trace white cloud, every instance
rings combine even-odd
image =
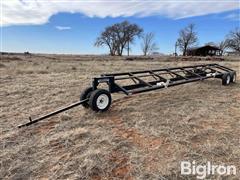
[[[234,13],[228,14],[228,15],[224,17],[224,19],[228,19],[234,21],[240,21],[240,13],[239,15],[240,11],[239,13]]]
[[[64,26],[55,26],[56,29],[61,31],[62,30],[70,30],[71,28],[72,27]]]
[[[49,1],[43,0],[2,0],[1,3],[2,7],[1,24],[3,26],[13,25],[34,24],[43,24],[47,22],[51,16],[60,12],[81,13],[89,17],[98,17],[103,18],[108,16],[111,17],[117,17],[122,16],[126,17],[131,16],[136,16],[141,17],[155,15],[159,15],[174,19],[190,17],[204,15],[212,13],[216,13],[238,9],[239,9],[239,0],[209,0],[211,1],[203,0],[166,0],[162,1],[154,0],[144,0],[146,1],[138,0],[130,0],[132,1],[122,0],[113,1],[107,0],[91,0],[87,1],[79,0],[74,0],[70,1],[64,0],[53,0]]]

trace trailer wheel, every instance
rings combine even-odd
[[[231,79],[230,81],[233,83],[237,82],[236,81],[236,72],[234,71],[230,73]]]
[[[93,88],[91,87],[86,88],[81,94],[80,97],[80,101],[84,100],[88,98],[90,98],[91,92],[92,94]],[[84,106],[82,107],[89,108],[89,103],[88,102],[85,102],[81,105]]]
[[[111,95],[108,90],[102,89],[98,89],[94,91],[93,91],[90,96],[89,103],[90,106],[92,110],[99,112],[98,111],[104,112],[102,111],[107,111],[109,108],[111,104]]]
[[[227,73],[223,75],[222,78],[222,85],[225,85],[226,86],[230,84],[231,80],[231,78],[230,73]]]

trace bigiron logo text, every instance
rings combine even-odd
[[[229,165],[229,166],[221,164],[221,165],[212,164],[211,162],[207,162],[206,164],[196,164],[196,162],[195,161],[191,162],[187,161],[182,161],[181,164],[181,175],[196,175],[196,178],[199,179],[203,179],[210,175],[225,175],[223,176],[230,175],[236,175],[237,171],[235,166],[233,165]]]

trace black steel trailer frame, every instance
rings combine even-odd
[[[92,82],[92,86],[87,88],[81,95],[80,101],[38,118],[32,120],[30,116],[30,122],[19,126],[18,127],[28,126],[32,124],[67,110],[79,105],[82,105],[87,108],[90,107],[95,111],[106,111],[110,107],[111,101],[111,94],[120,92],[126,95],[130,95],[150,91],[156,90],[193,82],[200,81],[211,78],[217,78],[222,79],[222,85],[228,85],[231,83],[236,81],[236,71],[224,66],[217,64],[200,64],[202,65],[185,66],[181,67],[167,68],[139,71],[127,72],[121,73],[103,74],[99,77],[95,77]],[[106,89],[100,89],[98,85],[106,84],[108,88]],[[121,81],[128,81],[127,85],[121,85]]]
[[[230,77],[235,71],[227,67],[216,64],[201,64],[203,65],[187,66],[170,68],[166,68],[150,70],[139,71],[131,72],[119,73],[107,74],[103,74],[99,77],[94,78],[92,84],[93,90],[97,89],[99,84],[104,82],[108,84],[110,93],[122,92],[127,95],[139,93],[173,86],[202,80],[210,78],[222,78],[223,74],[230,73]],[[127,79],[131,79],[134,84],[122,86],[116,82]],[[148,77],[151,76],[156,80],[147,82],[142,79],[144,77]],[[169,75],[173,77],[168,79],[163,77],[164,75]],[[179,74],[184,72],[184,75]],[[161,82],[161,84],[157,84]],[[225,85],[227,84],[222,83]]]

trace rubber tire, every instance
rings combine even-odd
[[[84,100],[88,98],[90,98],[91,93],[93,92],[93,88],[91,87],[89,87],[85,89],[84,90],[81,94],[80,97],[80,101]],[[81,105],[85,108],[89,108],[89,102],[86,102]]]
[[[94,91],[93,91],[90,96],[89,103],[89,105],[93,111],[99,112],[103,112],[108,110],[111,104],[111,94],[109,93],[110,92],[104,89],[98,89]],[[102,109],[99,109],[97,105],[97,99],[100,95],[104,94],[108,96],[109,100],[109,102],[106,108]]]
[[[223,75],[222,78],[222,85],[225,85],[226,86],[230,84],[231,80],[231,78],[230,73],[227,73]],[[227,79],[230,78],[229,83]]]
[[[232,72],[230,72],[231,80],[230,81],[231,83],[235,83],[236,81],[236,72],[234,71]],[[235,76],[235,77],[234,78],[234,76]]]

